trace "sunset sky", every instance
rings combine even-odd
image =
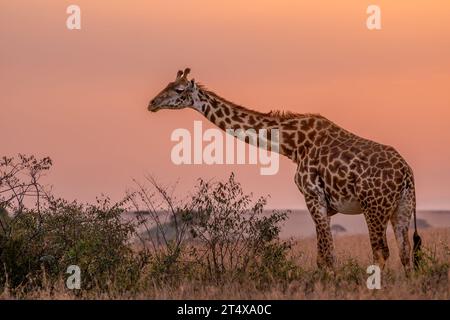
[[[177,166],[171,163],[170,153],[174,143],[169,140],[175,128],[193,129],[193,120],[204,120],[204,128],[213,127],[194,110],[147,112],[147,104],[169,81],[173,81],[177,70],[189,66],[193,78],[227,99],[260,111],[279,109],[305,113],[319,113],[356,134],[395,147],[411,165],[415,173],[418,209],[450,209],[450,1],[443,0],[360,1],[356,0],[208,1],[159,1],[53,0],[25,1],[1,1],[0,8],[0,156],[22,153],[50,156],[54,161],[54,167],[46,179],[58,196],[89,202],[102,193],[118,200],[133,183],[131,179],[143,180],[144,174],[151,174],[167,185],[179,180],[179,193],[182,198],[199,177],[224,179],[233,171],[246,190],[257,195],[271,195],[268,207],[305,208],[304,200],[294,183],[295,164],[282,157],[278,175],[261,176],[258,165]],[[366,27],[366,7],[371,4],[380,5],[382,15],[382,31],[369,31]],[[66,9],[71,3],[81,7],[81,30],[68,30]]]

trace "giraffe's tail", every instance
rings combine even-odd
[[[413,265],[415,270],[416,270],[420,267],[421,261],[422,256],[421,251],[422,240],[418,233],[417,225],[416,210],[415,192],[414,183],[412,176],[411,177],[411,178],[408,182],[406,187],[410,194],[412,199],[411,198],[412,202],[411,210],[413,210],[414,227],[413,242]]]
[[[415,228],[413,236],[413,261],[414,269],[416,270],[419,268],[421,260],[421,246],[422,242],[421,238],[418,233],[417,229],[416,216],[416,211],[414,208],[413,218],[414,216],[414,228]]]

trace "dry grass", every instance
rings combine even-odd
[[[367,290],[365,269],[371,262],[370,244],[367,235],[337,236],[335,240],[339,268],[335,275],[320,274],[316,269],[315,261],[316,253],[316,241],[312,238],[297,240],[292,250],[295,260],[304,270],[299,279],[286,283],[272,284],[267,288],[261,289],[250,283],[228,283],[220,287],[191,283],[186,283],[175,289],[171,288],[161,289],[154,292],[152,298],[163,299],[450,299],[448,268],[444,279],[431,271],[423,271],[413,275],[409,279],[405,275],[398,255],[398,251],[393,234],[390,234],[388,238],[391,256],[382,275],[382,288],[378,290]],[[426,247],[432,252],[438,263],[448,264],[450,255],[449,247],[450,241],[450,229],[431,229],[420,232]],[[147,298],[144,294],[139,298]]]
[[[362,265],[370,265],[372,260],[370,245],[368,235],[338,235],[334,236],[336,253],[338,261],[342,262],[351,258],[355,260]],[[436,250],[437,258],[443,259],[448,258],[450,242],[450,228],[431,228],[418,231],[422,239],[425,247],[431,250]],[[315,267],[316,243],[314,238],[296,240],[295,252],[301,252],[305,255],[299,260],[299,264],[305,267],[310,268]],[[393,233],[387,233],[388,243],[390,251],[390,256],[387,262],[386,268],[393,271],[402,270],[402,266],[399,257],[397,244]],[[412,232],[409,239],[412,240]]]
[[[100,293],[93,290],[83,292],[77,295],[65,288],[63,279],[52,289],[44,289],[26,293],[21,297],[31,299],[72,299],[76,298],[91,299],[446,299],[450,299],[449,282],[450,228],[422,230],[421,235],[426,248],[427,259],[422,271],[412,274],[409,278],[405,276],[398,255],[396,243],[391,233],[388,238],[391,254],[386,267],[382,274],[382,288],[378,290],[369,290],[366,286],[367,275],[365,271],[367,266],[371,264],[370,246],[367,235],[335,236],[338,267],[334,275],[318,271],[315,266],[316,246],[315,239],[311,238],[296,240],[292,249],[292,253],[296,263],[300,267],[298,273],[289,280],[275,280],[266,285],[249,281],[226,281],[219,285],[208,282],[191,280],[187,281],[179,281],[174,285],[159,285],[150,278],[146,279],[145,283],[139,284],[134,288],[133,292],[117,292],[112,288],[108,294]],[[0,299],[11,299],[11,295],[6,290],[0,295]]]

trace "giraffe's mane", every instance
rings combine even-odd
[[[300,118],[308,117],[312,115],[314,115],[309,113],[303,114],[302,114],[294,112],[281,110],[272,110],[265,114],[269,116],[278,118],[282,120],[286,120]]]
[[[271,117],[276,118],[282,120],[287,120],[291,119],[302,118],[312,116],[318,116],[320,115],[312,114],[308,113],[304,114],[288,111],[278,110],[272,110],[268,112],[262,112],[244,107],[228,100],[220,96],[214,92],[207,89],[203,84],[197,84],[198,87],[209,95],[213,96],[237,109],[241,109],[242,110],[253,114],[257,116]]]

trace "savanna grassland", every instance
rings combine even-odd
[[[419,269],[406,276],[400,263],[394,237],[389,232],[388,239],[391,255],[381,277],[381,290],[369,290],[366,285],[367,276],[366,269],[371,263],[371,251],[367,235],[335,235],[337,263],[334,273],[316,268],[316,240],[312,238],[284,240],[279,235],[287,216],[285,211],[264,212],[266,198],[255,199],[244,191],[232,174],[228,180],[215,182],[199,180],[190,198],[181,200],[174,197],[172,187],[162,186],[153,178],[147,177],[144,183],[138,183],[118,204],[104,197],[93,204],[83,204],[53,197],[39,182],[40,176],[51,168],[51,160],[21,156],[17,159],[2,158],[0,165],[0,299],[449,299],[450,228],[432,228],[420,230],[423,242]],[[67,289],[67,269],[71,265],[77,265],[81,271],[80,289]],[[134,218],[124,218],[130,210],[137,213]]]
[[[118,279],[110,279],[112,287],[106,290],[98,288],[76,293],[66,288],[63,278],[52,284],[48,283],[28,292],[12,293],[8,290],[4,290],[0,298],[5,299],[25,298],[30,299],[441,299],[450,300],[449,284],[448,280],[450,229],[435,229],[423,230],[422,235],[428,255],[426,265],[406,278],[397,255],[393,236],[389,237],[389,244],[392,254],[386,268],[382,273],[381,290],[367,290],[365,268],[370,264],[369,243],[364,235],[344,236],[336,238],[338,267],[334,275],[319,271],[315,265],[315,238],[295,240],[291,253],[296,258],[292,259],[299,267],[296,274],[292,274],[285,279],[271,278],[265,283],[248,279],[231,280],[227,279],[220,283],[192,278],[192,275],[186,275],[187,279],[178,279],[176,283],[162,284],[152,280],[152,272],[144,273],[141,279],[137,280],[133,290],[125,291],[114,289],[114,282]]]

